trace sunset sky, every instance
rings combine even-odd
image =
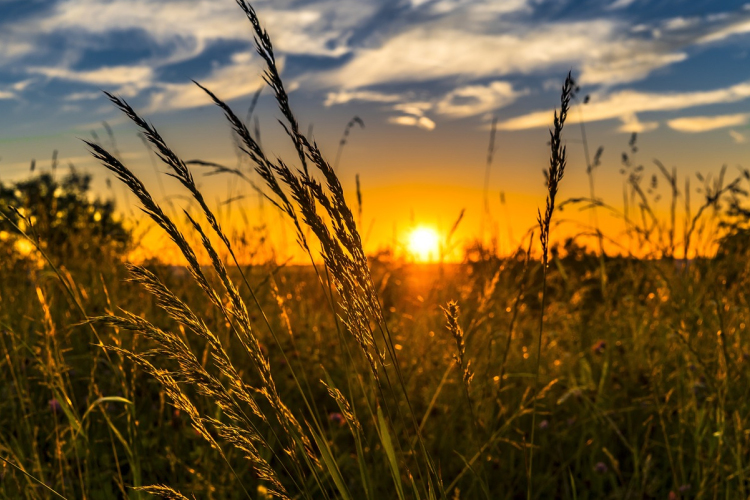
[[[355,174],[360,174],[364,199],[363,225],[371,251],[406,238],[405,231],[416,225],[431,225],[445,234],[463,208],[467,212],[456,237],[463,240],[480,232],[486,154],[492,119],[497,116],[496,150],[489,183],[493,226],[505,247],[512,246],[533,222],[546,194],[542,174],[548,162],[547,132],[565,75],[570,69],[582,87],[564,134],[570,153],[568,171],[559,191],[561,199],[589,194],[579,121],[583,116],[591,155],[603,145],[602,165],[596,170],[597,195],[620,208],[622,204],[621,156],[633,131],[639,133],[636,161],[644,164],[648,178],[656,172],[652,159],[677,167],[681,188],[687,175],[697,187],[696,171],[715,174],[724,163],[734,176],[750,150],[750,4],[725,1],[681,0],[566,1],[562,0],[276,0],[253,2],[276,47],[294,110],[333,163],[345,124],[356,114],[366,125],[352,129],[338,168],[346,189],[353,190]],[[40,170],[49,168],[53,150],[58,150],[62,166],[71,163],[94,174],[96,190],[124,202],[123,190],[106,188],[107,174],[89,158],[79,138],[89,139],[93,130],[104,145],[110,144],[102,121],[112,126],[120,155],[160,198],[162,192],[148,155],[135,130],[109,104],[99,90],[109,90],[124,97],[156,126],[183,159],[201,159],[236,165],[235,148],[221,113],[190,80],[200,81],[244,115],[259,84],[262,67],[254,50],[250,25],[233,0],[0,0],[0,181],[26,177],[32,158]],[[263,146],[271,153],[293,160],[269,91],[262,92],[257,111]],[[200,184],[217,203],[239,194],[252,217],[260,217],[253,192],[227,177],[200,177]],[[667,209],[666,186],[661,181],[659,209]],[[179,192],[174,183],[164,179],[167,194]],[[589,216],[563,213],[586,223]]]

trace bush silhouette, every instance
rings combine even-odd
[[[19,228],[38,241],[39,245],[52,259],[62,262],[73,262],[72,254],[85,253],[87,260],[123,255],[131,246],[131,233],[116,216],[114,201],[91,197],[91,176],[72,170],[59,181],[51,173],[42,173],[35,177],[8,185],[0,183],[0,210]],[[7,219],[0,217],[0,253],[14,261],[19,260],[18,243],[23,238]]]

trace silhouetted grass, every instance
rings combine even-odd
[[[678,261],[678,173],[657,165],[673,196],[665,222],[651,206],[655,187],[642,187],[644,168],[634,165],[635,137],[624,166],[627,208],[595,199],[592,176],[589,197],[558,201],[567,158],[562,134],[576,86],[570,74],[562,87],[560,112],[553,115],[545,210],[538,217],[540,252],[535,251],[534,227],[527,246],[501,258],[481,247],[460,264],[419,265],[367,257],[360,237],[361,192],[356,220],[336,173],[312,138],[301,133],[278,69],[271,40],[250,4],[237,0],[255,33],[257,49],[299,163],[296,167],[267,154],[247,126],[217,94],[198,84],[221,110],[263,186],[241,170],[198,160],[185,162],[138,112],[119,96],[106,95],[130,119],[186,193],[195,211],[165,211],[131,169],[97,141],[86,141],[92,153],[138,200],[140,209],[169,239],[187,264],[127,263],[119,246],[102,243],[94,258],[83,246],[96,231],[71,232],[64,243],[69,253],[50,253],[33,216],[55,200],[24,201],[12,194],[0,245],[0,493],[3,498],[233,498],[374,499],[547,498],[747,498],[749,424],[747,324],[750,320],[743,179],[704,179],[704,202],[695,214],[686,211],[681,245],[686,259]],[[194,181],[191,164],[244,178],[294,224],[298,244],[311,260],[305,267],[271,261],[242,266],[241,243],[228,233]],[[609,212],[625,221],[621,256],[603,254],[603,242],[618,239],[594,226],[581,233],[598,241],[598,256],[570,239],[563,246],[552,244],[560,209],[575,205]],[[717,256],[710,257],[712,226],[734,223]],[[27,256],[18,252],[23,240],[32,244]],[[255,238],[250,228],[241,241]]]

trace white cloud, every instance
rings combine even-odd
[[[35,20],[33,30],[37,32],[59,32],[105,34],[125,30],[142,30],[158,43],[169,47],[175,54],[182,53],[180,58],[188,58],[200,54],[209,42],[220,40],[252,40],[252,27],[234,2],[179,0],[166,1],[156,0],[64,0],[57,3],[51,13],[43,21]],[[370,7],[353,5],[349,2],[324,1],[309,7],[295,8],[291,2],[259,2],[258,10],[265,27],[269,30],[279,51],[287,53],[299,53],[332,56],[339,56],[347,51],[344,41],[350,29],[373,11]],[[282,3],[289,4],[287,9],[283,9]]]
[[[445,15],[460,10],[464,12],[468,11],[470,14],[499,15],[529,10],[529,0],[504,0],[500,2],[493,0],[410,0],[412,7],[417,9],[426,7],[432,14]]]
[[[627,90],[601,95],[593,94],[590,103],[583,108],[583,117],[588,122],[592,122],[618,118],[622,119],[636,113],[662,111],[672,111],[705,105],[736,102],[750,98],[750,81],[724,88],[706,91],[659,93]],[[510,119],[498,124],[499,128],[507,130],[518,130],[539,127],[548,127],[551,122],[552,110],[545,110],[530,113]],[[569,122],[576,123],[580,121],[580,113],[571,113],[568,117]]]
[[[537,75],[544,79],[572,68],[580,83],[599,86],[601,92],[618,85],[644,79],[654,72],[687,59],[690,46],[723,40],[733,35],[750,32],[748,14],[737,11],[730,16],[672,17],[635,28],[628,19],[605,10],[629,7],[639,0],[610,0],[602,5],[598,14],[579,16],[583,20],[537,21],[526,15],[540,5],[539,0],[403,0],[398,8],[413,9],[407,15],[385,21],[380,15],[388,0],[365,2],[358,0],[255,0],[255,6],[279,53],[332,58],[341,58],[341,67],[306,74],[306,87],[327,91],[324,106],[360,101],[412,105],[416,95],[430,105],[429,110],[438,115],[462,117],[484,113],[514,102],[523,92],[500,80],[510,75]],[[130,97],[148,90],[153,110],[185,108],[205,104],[203,94],[190,83],[170,83],[159,80],[163,66],[197,57],[221,40],[252,44],[252,28],[235,3],[227,0],[58,0],[36,17],[7,26],[0,36],[0,64],[30,54],[52,55],[51,48],[38,42],[51,33],[65,38],[64,55],[52,66],[23,69],[31,73],[110,88]],[[110,44],[108,35],[136,30],[147,39],[150,55],[128,66],[120,65],[73,71],[95,44]],[[255,91],[259,63],[249,52],[242,52],[228,63],[216,65],[202,81],[230,99]],[[616,96],[633,100],[636,109],[598,107],[593,103],[585,108],[586,120],[620,118],[626,126],[653,127],[627,118],[643,111],[681,108],[682,104],[669,104],[661,94],[656,105],[637,101],[642,93],[622,91]],[[408,84],[436,81],[455,89],[442,96],[409,91]],[[68,101],[84,99],[83,89],[74,89]],[[507,124],[542,121],[527,115]],[[425,116],[400,110],[405,114],[420,118]],[[377,85],[389,85],[387,92]]]
[[[612,20],[595,19],[577,22],[541,23],[533,25],[503,25],[501,33],[487,33],[447,27],[440,23],[415,26],[380,42],[377,46],[359,49],[346,65],[322,77],[323,83],[349,89],[362,88],[384,83],[403,82],[420,82],[449,78],[472,79],[582,67],[581,81],[585,83],[610,84],[627,82],[642,79],[655,69],[683,60],[687,56],[679,52],[674,52],[652,40],[628,37],[626,25]]]
[[[199,83],[213,92],[221,99],[226,101],[253,93],[264,83],[259,74],[257,66],[253,64],[252,56],[239,55],[233,58],[233,63],[227,66],[217,68],[205,78],[196,79]],[[147,112],[163,111],[189,108],[212,104],[212,102],[207,94],[193,83],[189,82],[180,84],[168,83],[157,84],[158,90],[152,94]],[[278,58],[277,63],[283,67],[283,60]]]
[[[400,125],[411,126],[415,126],[427,130],[433,130],[436,126],[434,122],[430,119],[426,117],[422,116],[400,116],[389,118],[389,122]]]
[[[334,105],[345,104],[354,101],[362,101],[388,103],[401,101],[404,97],[400,94],[389,94],[380,92],[364,90],[350,91],[352,90],[342,90],[338,92],[329,92],[326,97],[324,104],[327,107]]]
[[[613,10],[615,10],[625,8],[636,2],[638,0],[615,0],[613,3],[608,6],[608,9]]]
[[[18,30],[7,27],[3,27],[4,32],[0,37],[0,65],[8,64],[17,60],[23,56],[27,55],[33,52],[35,47],[32,43],[25,41],[21,38],[21,34],[16,33]]]
[[[670,128],[683,132],[692,133],[698,133],[722,128],[726,128],[746,124],[750,115],[746,113],[744,114],[738,114],[714,116],[700,116],[677,118],[666,122]]]
[[[100,92],[91,92],[85,91],[87,92],[75,92],[67,95],[64,98],[65,101],[73,102],[96,99],[101,97],[104,95]]]
[[[516,91],[510,83],[502,81],[495,81],[485,85],[467,85],[456,88],[442,96],[429,100],[418,101],[408,100],[411,96],[407,94],[391,94],[365,90],[342,90],[338,92],[328,94],[324,104],[328,106],[347,103],[354,100],[359,100],[383,103],[397,103],[391,108],[407,115],[419,117],[424,116],[426,112],[433,110],[439,114],[459,118],[476,115],[497,109],[512,103],[520,96],[528,94],[528,90]]]
[[[10,86],[12,89],[17,92],[22,92],[32,84],[36,82],[36,79],[32,78],[28,79],[16,82]]]
[[[750,20],[744,19],[717,29],[699,38],[696,43],[700,44],[711,43],[725,40],[725,39],[735,35],[745,34],[750,32]]]
[[[128,66],[107,66],[98,68],[94,70],[87,70],[79,71],[65,68],[43,67],[37,67],[27,68],[30,73],[40,74],[49,78],[80,82],[93,85],[108,86],[120,86],[133,85],[142,88],[149,85],[153,78],[153,68],[144,65]]]
[[[410,102],[397,104],[393,106],[394,110],[404,114],[406,116],[400,116],[390,117],[388,121],[395,124],[407,126],[413,126],[427,130],[433,130],[436,126],[435,122],[429,118],[425,116],[426,112],[431,110],[434,106],[433,102],[423,101],[418,101],[414,102]]]
[[[472,116],[494,110],[514,102],[518,97],[527,93],[526,91],[516,91],[510,83],[502,81],[496,81],[486,85],[472,85],[460,87],[450,92],[437,103],[436,111],[441,114],[458,117]]]
[[[694,27],[700,25],[700,18],[696,17],[691,17],[687,18],[679,16],[674,18],[668,19],[663,22],[662,25],[665,30],[671,31],[682,30]]]
[[[347,103],[356,100],[383,103],[397,103],[392,108],[402,113],[419,117],[423,116],[428,111],[433,110],[439,114],[457,118],[471,116],[494,110],[512,103],[520,96],[528,94],[526,90],[521,91],[515,90],[510,83],[502,81],[495,81],[485,85],[467,85],[459,87],[442,96],[431,100],[418,101],[408,100],[411,96],[407,94],[392,94],[366,90],[344,90],[328,93],[324,105],[328,106]]]
[[[580,83],[585,84],[601,84],[608,85],[619,83],[635,81],[643,79],[655,70],[687,59],[687,53],[667,53],[649,52],[649,48],[639,41],[626,41],[621,44],[606,47],[601,50],[593,48],[592,53],[601,52],[599,56],[583,62],[581,70]]]
[[[635,113],[631,113],[620,117],[622,123],[620,127],[618,127],[618,131],[626,133],[644,133],[652,131],[659,127],[659,122],[641,122]]]
[[[735,130],[730,130],[729,133],[730,137],[732,138],[734,142],[738,144],[742,144],[747,142],[747,138],[741,133]]]
[[[0,90],[0,100],[5,99],[11,99],[16,97],[14,93],[12,92]]]
[[[425,112],[431,110],[434,106],[433,102],[423,101],[417,101],[415,102],[411,102],[401,103],[393,106],[393,109],[400,112],[417,116],[423,116]]]

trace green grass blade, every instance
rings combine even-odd
[[[392,475],[395,483],[399,499],[405,500],[399,467],[389,431],[387,422],[384,417],[381,407],[378,406],[377,411],[380,439],[387,456]]]
[[[68,499],[50,487],[46,484],[24,470],[20,467],[6,459],[0,456],[0,460],[17,470],[23,474],[28,478],[40,485],[47,490],[59,498],[63,498],[61,499],[66,500]]]
[[[106,397],[101,397],[94,401],[84,413],[81,419],[82,424],[91,411],[98,405],[109,402],[120,402],[129,405],[134,405],[131,401],[125,398],[114,396],[110,396]]]
[[[350,494],[344,482],[343,478],[326,440],[315,431],[309,424],[310,431],[321,453],[325,466],[332,478],[339,492],[344,500],[351,500]]]

